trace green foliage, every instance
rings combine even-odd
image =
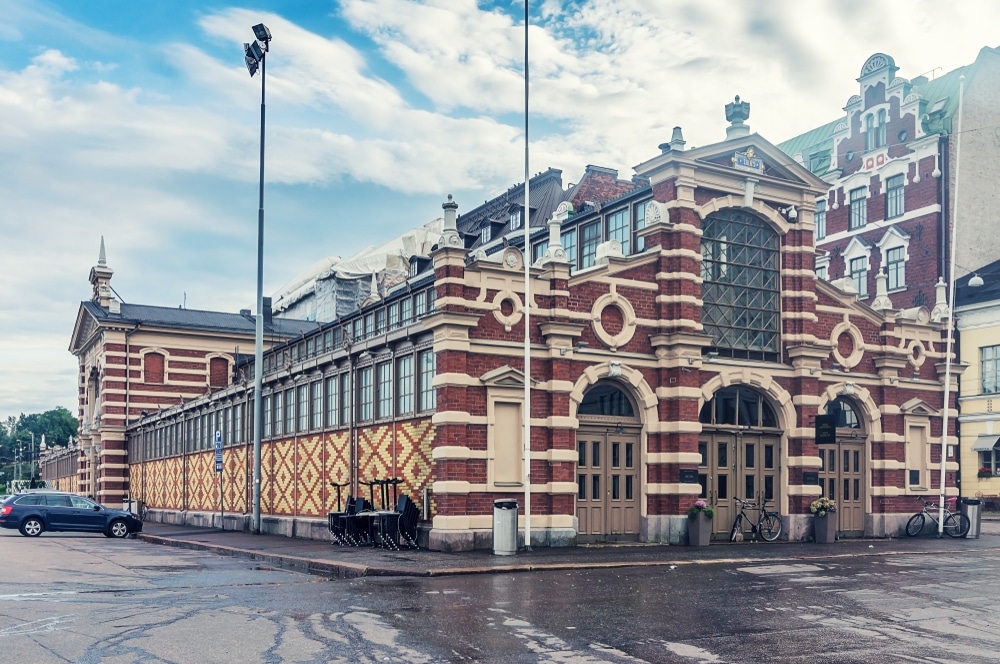
[[[825,497],[821,497],[810,504],[810,511],[817,516],[824,517],[829,513],[836,512],[837,507],[835,502]]]
[[[713,507],[707,504],[705,500],[698,499],[688,511],[688,518],[694,518],[699,514],[703,514],[710,519],[714,518],[715,512]]]
[[[78,429],[77,418],[65,408],[57,407],[44,413],[22,414],[18,417],[10,416],[0,426],[0,472],[4,473],[0,483],[4,483],[16,476],[15,462],[17,458],[19,445],[21,449],[21,477],[28,477],[33,441],[35,459],[39,454],[43,436],[48,447],[66,447],[71,436],[76,437]]]

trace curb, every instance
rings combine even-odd
[[[917,551],[862,551],[838,553],[834,552],[766,557],[740,556],[704,559],[678,559],[634,561],[623,560],[595,562],[580,561],[572,562],[514,564],[509,565],[412,569],[383,566],[374,566],[270,553],[201,542],[195,542],[139,533],[136,538],[149,543],[177,548],[210,552],[223,556],[242,558],[262,562],[274,567],[332,579],[349,579],[367,577],[440,577],[464,575],[516,573],[589,569],[646,568],[667,567],[672,569],[681,566],[721,564],[751,564],[830,560],[903,555],[958,555],[984,551],[999,551],[1000,547],[979,547],[970,550],[937,548]]]

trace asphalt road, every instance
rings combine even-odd
[[[98,536],[50,534],[32,540],[4,530],[0,535],[0,660],[7,662],[193,662],[630,662],[712,663],[721,662],[1000,662],[1000,602],[995,581],[1000,573],[1000,551],[955,547],[955,554],[905,554],[810,561],[726,562],[665,567],[475,575],[438,578],[368,578],[332,581],[287,571],[262,568],[251,561]]]

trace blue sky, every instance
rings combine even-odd
[[[241,51],[254,23],[267,23],[274,37],[268,62],[265,293],[273,293],[321,257],[350,255],[440,216],[440,204],[450,192],[465,211],[523,179],[523,3],[467,0],[265,0],[249,5],[202,1],[0,0],[0,293],[0,417],[61,406],[76,410],[76,364],[67,349],[79,302],[89,297],[88,275],[104,235],[116,292],[127,302],[232,311],[252,305],[255,287],[260,82],[245,71]],[[724,0],[538,0],[532,6],[531,171],[561,168],[565,185],[576,181],[588,163],[617,168],[625,178],[681,125],[689,147],[724,139],[724,105],[737,94],[752,104],[750,127],[775,143],[839,117],[866,57],[878,51],[894,56],[900,76],[937,75],[973,61],[982,46],[1000,46],[1000,4],[987,0],[951,4],[921,0],[838,0],[747,2]]]

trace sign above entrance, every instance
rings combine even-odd
[[[765,168],[763,160],[756,156],[753,147],[749,147],[745,152],[735,152],[732,158],[732,162],[735,168],[742,170],[760,173],[764,173]]]
[[[815,439],[817,444],[829,444],[836,443],[836,415],[817,415],[815,418]]]

